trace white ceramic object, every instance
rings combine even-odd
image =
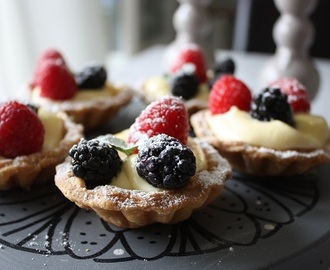
[[[176,36],[173,42],[170,43],[167,48],[164,55],[164,71],[168,70],[178,51],[188,45],[198,45],[204,52],[208,66],[212,65],[214,61],[214,50],[212,46],[212,39],[213,25],[211,16],[209,12],[209,7],[212,1],[213,0],[178,0],[179,4],[180,4],[173,17],[173,25],[176,32]]]
[[[274,26],[273,31],[273,37],[276,44],[276,52],[269,60],[262,69],[260,77],[260,86],[263,87],[272,81],[284,76],[288,76],[295,77],[305,85],[311,99],[315,97],[318,91],[320,79],[319,74],[309,54],[309,49],[313,42],[314,38],[314,28],[308,17],[317,5],[318,0],[273,0],[281,14]]]

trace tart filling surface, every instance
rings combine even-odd
[[[247,112],[239,110],[237,107],[233,106],[229,111],[223,114],[211,115],[209,111],[205,112],[205,118],[210,128],[218,139],[227,142],[241,142],[255,146],[261,146],[278,150],[291,150],[295,149],[308,150],[318,148],[322,148],[330,137],[330,131],[326,121],[322,117],[305,113],[302,113],[294,115],[296,126],[292,127],[279,120],[275,120],[266,122],[258,121],[257,119],[251,118]]]
[[[243,128],[245,131],[254,135],[244,137],[243,135],[228,136],[235,128],[228,132],[224,126],[226,122],[216,121],[218,115],[213,116],[206,110],[199,112],[190,119],[195,132],[198,137],[203,138],[214,146],[231,164],[233,168],[242,172],[260,175],[291,175],[305,173],[319,165],[330,161],[329,148],[330,143],[329,134],[329,130],[325,122],[315,115],[316,121],[312,124],[316,127],[312,132],[309,128],[306,132],[306,127],[310,125],[310,121],[314,116],[301,115],[296,118],[298,125],[303,128],[294,131],[288,126],[282,123],[275,123],[275,125],[278,129],[271,131],[264,127],[254,128],[248,125],[236,128],[238,129]],[[230,126],[240,123],[240,120],[235,120],[233,118],[228,126],[230,130]],[[262,136],[272,147],[262,145]],[[288,136],[284,135],[286,130],[290,130]],[[274,124],[270,122],[262,122],[260,124],[269,124]],[[281,135],[281,126],[283,127],[284,136]],[[324,130],[326,134],[314,131]],[[275,139],[273,142],[269,142],[273,136]],[[221,134],[219,126],[222,127],[223,132]],[[233,113],[230,111],[227,116]],[[280,140],[276,140],[277,135]],[[247,121],[256,121],[250,119]],[[241,112],[245,116],[245,112]]]

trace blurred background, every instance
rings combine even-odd
[[[0,0],[0,95],[5,95],[25,84],[31,78],[38,57],[45,48],[53,47],[59,49],[68,60],[70,67],[74,70],[79,69],[88,62],[95,61],[106,61],[111,64],[111,68],[119,68],[128,64],[130,59],[140,52],[156,44],[169,44],[175,37],[175,31],[173,27],[172,16],[180,4],[175,0],[31,0]],[[275,45],[272,38],[272,27],[279,15],[272,0],[213,0],[209,7],[210,15],[214,29],[212,39],[213,47],[217,49],[261,52],[266,53],[274,53]],[[329,0],[320,0],[317,9],[313,12],[311,17],[316,30],[316,35],[311,51],[311,56],[330,58],[330,46],[328,37],[324,34],[327,16],[325,12],[330,9]]]

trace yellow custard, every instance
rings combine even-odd
[[[153,77],[146,79],[143,85],[143,89],[145,94],[152,100],[156,100],[162,97],[166,96],[171,95],[171,90],[170,85],[166,78],[161,76],[160,76]],[[209,89],[206,83],[204,83],[199,85],[198,91],[194,98],[203,101],[207,102],[208,101],[209,93]]]
[[[330,130],[324,118],[315,115],[304,113],[294,115],[294,119],[296,123],[296,128],[292,127],[281,121],[277,120],[266,122],[260,121],[251,117],[247,112],[239,110],[237,107],[232,107],[229,111],[223,114],[212,115],[208,111],[206,119],[212,131],[219,140],[227,142],[243,142],[251,145],[270,148],[278,150],[302,149],[314,149],[323,148],[330,136]]]
[[[40,108],[38,111],[38,116],[41,121],[43,124],[45,132],[44,136],[43,149],[50,150],[56,147],[62,139],[64,134],[64,123],[63,119],[57,116],[56,114],[48,112]]]
[[[108,97],[112,95],[114,95],[119,91],[114,86],[108,83],[104,86],[105,87],[96,90],[94,89],[86,89],[77,91],[77,92],[74,97],[70,99],[64,101],[86,101],[97,98],[101,98]],[[64,102],[62,101],[56,101],[45,97],[41,97],[40,94],[41,90],[40,87],[37,87],[32,90],[32,97],[31,97],[34,102],[53,102],[51,103],[58,102]]]
[[[135,154],[126,158],[123,163],[121,172],[117,176],[116,178],[112,180],[111,185],[126,189],[135,190],[139,190],[147,192],[156,191],[162,191],[162,189],[157,188],[151,185],[145,180],[139,176],[136,170],[136,165],[137,155]],[[196,173],[205,169],[206,167],[206,162],[205,158],[204,153],[200,147],[190,139],[188,141],[188,145],[194,153],[196,160]]]

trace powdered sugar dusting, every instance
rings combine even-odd
[[[293,150],[288,150],[282,151],[268,148],[264,147],[261,147],[247,146],[247,151],[256,151],[256,150],[260,153],[269,153],[274,155],[283,159],[288,159],[294,157],[299,157],[297,156],[308,158],[312,158],[321,155],[329,155],[322,149],[317,149],[313,151],[309,152],[301,152]]]
[[[135,143],[145,136],[151,137],[160,133],[166,133],[169,135],[174,136],[176,132],[177,138],[184,142],[184,138],[188,132],[189,128],[189,122],[188,113],[183,101],[181,98],[170,96],[165,96],[148,105],[140,114],[130,128],[128,136],[128,141],[131,143]]]
[[[227,160],[222,157],[215,149],[206,142],[202,140],[198,139],[195,139],[196,143],[197,143],[204,149],[206,149],[210,156],[206,157],[209,161],[211,159],[216,165],[215,167],[209,170],[206,169],[199,172],[196,175],[200,183],[206,188],[213,185],[217,185],[221,184],[222,185],[227,179],[228,181],[228,175],[232,174],[231,173],[231,169],[229,164]]]
[[[178,193],[173,192],[168,190],[146,192],[138,190],[132,190],[124,189],[117,187],[108,185],[110,186],[106,186],[95,188],[92,192],[98,193],[100,192],[103,194],[99,198],[101,204],[105,199],[112,202],[114,204],[120,209],[145,208],[154,208],[156,207],[163,210],[175,207],[190,199],[186,194]],[[120,194],[120,196],[115,196],[115,194]],[[88,201],[85,202],[88,204]]]

